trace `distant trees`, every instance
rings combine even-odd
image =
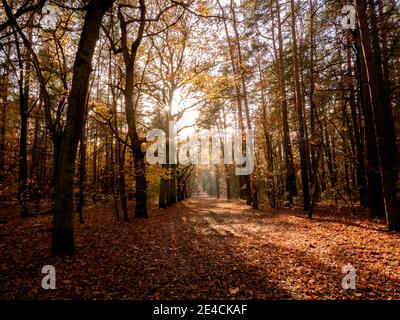
[[[370,207],[372,216],[381,216],[383,201],[389,229],[397,230],[399,213],[397,205],[398,155],[393,108],[398,91],[393,85],[395,68],[390,78],[388,64],[398,61],[388,53],[396,48],[396,37],[391,33],[399,28],[399,9],[393,1],[356,1],[358,24],[357,30],[349,31],[335,26],[334,19],[340,15],[332,17],[328,11],[333,9],[340,13],[340,4],[331,0],[323,6],[311,0],[302,8],[298,7],[295,1],[290,1],[290,7],[277,3],[262,3],[258,1],[247,1],[244,6],[256,21],[248,26],[263,41],[269,42],[264,35],[272,32],[273,46],[278,49],[271,53],[273,61],[270,66],[279,65],[276,74],[278,86],[276,90],[280,95],[280,104],[285,101],[282,81],[287,75],[282,60],[292,59],[292,67],[291,80],[294,84],[294,95],[289,98],[296,107],[297,123],[289,122],[289,132],[297,127],[297,143],[299,147],[299,161],[301,172],[303,205],[305,209],[312,208],[312,204],[329,191],[326,187],[326,176],[329,180],[334,198],[353,203],[356,196],[362,205]],[[285,20],[291,18],[290,26],[286,27],[286,35],[291,34],[291,39],[284,40],[282,29],[285,30],[285,24],[280,17],[282,11],[286,14]],[[311,13],[303,20],[302,37],[297,29],[301,25],[296,19],[301,11]],[[287,139],[284,128],[282,135],[282,147],[287,149]],[[285,42],[287,51],[278,53]],[[286,179],[285,183],[287,191],[291,183]],[[320,145],[324,153],[318,156]],[[287,158],[290,152],[285,151],[283,156]],[[279,120],[285,123],[285,114]],[[271,17],[273,22],[269,24],[267,17]],[[309,188],[313,190],[311,202]],[[323,21],[328,17],[329,21],[327,25]],[[292,47],[286,45],[290,40]],[[289,119],[293,118],[289,111]]]
[[[259,105],[252,110],[259,110],[253,120],[263,129],[258,136],[264,141],[265,161],[258,169],[265,177],[258,175],[262,180],[271,204],[276,205],[276,192],[290,204],[292,196],[297,194],[296,187],[301,177],[301,194],[304,209],[308,211],[311,219],[313,205],[322,198],[332,198],[336,201],[343,201],[353,207],[356,200],[363,206],[368,206],[373,216],[386,215],[389,229],[397,230],[399,213],[397,207],[398,162],[396,113],[392,107],[397,104],[398,90],[395,84],[398,74],[397,69],[388,67],[398,59],[394,55],[399,37],[392,32],[399,31],[399,5],[392,1],[356,1],[358,24],[357,30],[349,31],[340,27],[341,5],[332,1],[322,4],[311,0],[301,7],[293,0],[286,4],[275,1],[267,2],[248,0],[243,3],[239,10],[244,18],[242,23],[244,35],[251,35],[253,49],[264,53],[264,57],[253,60],[249,68],[254,71],[247,81],[251,84],[252,104]],[[299,152],[291,156],[291,143],[298,144]],[[276,185],[270,177],[272,170],[279,179]],[[271,125],[274,121],[281,124],[281,128]],[[279,188],[283,184],[285,192]]]

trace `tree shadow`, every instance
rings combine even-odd
[[[215,245],[216,240],[224,243],[225,250],[234,261],[238,258],[245,262],[245,266],[251,265],[256,274],[260,273],[281,290],[296,299],[296,292],[307,297],[326,299],[371,299],[371,297],[388,297],[388,290],[384,284],[390,284],[391,288],[400,286],[400,281],[394,277],[389,279],[383,270],[375,269],[374,265],[366,266],[350,248],[334,247],[334,251],[330,253],[332,259],[322,256],[316,251],[317,247],[310,247],[310,250],[298,250],[270,242],[267,237],[256,245],[253,244],[255,256],[264,262],[253,265],[251,261],[246,261],[246,250],[240,248],[239,242],[244,240],[237,237],[224,227],[228,226],[252,224],[267,224],[272,222],[279,214],[288,214],[299,218],[299,214],[295,211],[286,213],[275,210],[266,214],[246,208],[238,210],[228,209],[218,211],[212,198],[207,203],[203,202],[201,210],[197,210],[190,218],[185,220],[187,227],[195,237],[196,241],[202,241],[201,254],[207,257],[207,251]],[[343,276],[341,268],[350,263],[354,264],[361,279],[356,291],[346,291],[340,286]],[[362,225],[350,221],[332,220],[317,215],[315,220],[310,220],[310,223],[336,223],[386,233],[386,230]],[[300,279],[306,277],[297,290],[288,291],[286,286],[282,286],[282,282],[288,274],[292,273]],[[295,223],[279,221],[279,229],[290,230],[290,228],[301,228]],[[212,230],[218,236],[213,236],[212,232],[204,232],[204,230]],[[321,260],[328,259],[333,262],[326,263]],[[220,203],[217,208],[223,208],[226,206]],[[257,235],[249,233],[249,238]],[[344,254],[342,250],[351,250]],[[289,261],[294,261],[294,265],[290,265]],[[398,296],[398,292],[391,295]],[[280,270],[277,274],[276,270]]]
[[[384,233],[391,233],[386,228],[382,221],[377,221],[371,218],[362,216],[347,216],[341,215],[334,213],[328,213],[314,212],[312,219],[309,219],[306,212],[302,213],[301,209],[297,209],[290,211],[284,211],[277,212],[274,208],[274,214],[281,215],[285,215],[308,220],[311,223],[335,223],[358,228],[365,230],[369,230]],[[270,210],[266,209],[266,213]]]
[[[250,256],[259,262],[248,260],[248,249],[239,248],[238,243],[239,239],[231,235],[215,237],[201,231],[215,228],[210,220],[205,220],[201,217],[192,217],[183,223],[187,231],[193,235],[190,242],[184,244],[193,255],[190,259],[195,259],[199,267],[199,276],[203,279],[207,277],[201,270],[203,265],[209,265],[214,272],[211,279],[207,280],[204,284],[209,288],[224,282],[227,287],[240,287],[240,298],[249,299],[260,297],[264,299],[297,299],[305,296],[301,289],[306,289],[312,285],[313,289],[320,283],[327,284],[327,277],[331,280],[328,286],[336,288],[331,292],[327,292],[326,286],[320,290],[314,290],[313,297],[322,299],[332,297],[334,293],[338,295],[343,294],[343,298],[351,298],[351,295],[345,293],[340,287],[341,269],[335,269],[317,260],[306,252],[285,247],[268,242],[252,249]],[[285,287],[290,287],[290,283],[285,283],[288,278],[302,279],[304,277],[305,281],[301,282],[304,288],[297,288],[298,293],[288,291]],[[292,266],[289,261],[296,261]],[[300,283],[293,283],[294,287]],[[212,293],[211,298],[216,298]],[[304,268],[304,272],[299,271]],[[229,277],[225,278],[228,273]]]

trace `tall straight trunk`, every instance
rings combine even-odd
[[[170,191],[169,193],[170,185],[170,177],[169,179],[170,172],[169,167],[170,169],[169,162],[169,127],[168,129],[169,123],[170,112],[171,111],[167,112],[167,116],[165,129],[166,133],[166,163],[168,164],[163,164],[162,167],[163,172],[160,178],[159,193],[158,200],[160,209],[165,209],[169,206],[171,205],[170,200]],[[171,106],[168,107],[171,108]]]
[[[177,184],[176,169],[176,165],[171,165],[171,169],[170,186],[170,202],[172,205],[177,203]]]
[[[225,33],[227,38],[228,45],[233,76],[237,79],[240,79],[240,83],[237,81],[235,81],[235,90],[238,108],[237,112],[238,116],[239,127],[244,131],[243,106],[248,109],[245,104],[242,97],[246,96],[242,90],[244,89],[243,84],[245,81],[244,76],[240,67],[239,68],[240,62],[238,61],[242,61],[241,57],[238,57],[239,53],[240,43],[235,44],[231,39],[228,27],[227,21],[225,19],[223,20]],[[236,179],[239,183],[239,196],[246,199],[247,205],[251,205],[251,189],[250,176],[241,176]],[[235,14],[232,1],[231,2],[231,11],[234,16],[233,18],[234,24],[235,37],[235,41],[238,42],[239,38],[237,31]],[[220,1],[218,0],[218,4],[224,15],[226,15]],[[248,125],[250,122],[248,118]],[[235,52],[235,46],[236,48],[236,55]],[[244,193],[244,189],[247,191]],[[252,127],[250,125],[249,129]]]
[[[376,5],[378,6],[379,18],[373,17],[374,22],[375,24],[377,19],[379,22],[379,37],[382,43],[382,58],[383,76],[385,83],[385,88],[389,88],[390,84],[389,57],[389,46],[385,27],[385,22],[387,18],[384,13],[383,0],[376,0]],[[376,7],[374,5],[370,0],[370,6],[371,4],[370,10]],[[387,97],[390,104],[391,98],[390,93]]]
[[[53,135],[52,139],[53,141],[53,155],[52,180],[52,186],[54,189],[56,181],[56,180],[58,173],[58,161],[57,159],[59,158],[61,151],[61,144],[62,136],[58,134],[57,135]]]
[[[233,199],[232,192],[231,179],[230,174],[230,170],[228,165],[225,165],[225,171],[226,179],[225,177],[226,183],[226,192],[227,200],[231,200]]]
[[[113,86],[111,89],[112,97],[112,101],[113,121],[114,129],[116,132],[116,144],[115,153],[116,165],[118,169],[118,189],[120,201],[123,213],[123,222],[129,222],[127,203],[126,190],[125,169],[125,165],[126,143],[123,148],[120,140],[119,131],[119,126],[117,108],[117,98],[115,93],[115,89]],[[110,80],[111,78],[111,54],[110,52]]]
[[[216,188],[217,198],[219,199],[221,198],[220,187],[220,169],[218,164],[216,165],[215,166],[215,170],[216,174],[215,179],[216,177]]]
[[[145,155],[141,148],[141,142],[138,135],[136,127],[136,120],[135,109],[133,103],[133,70],[128,67],[127,70],[127,75],[125,95],[125,101],[126,113],[129,129],[129,134],[131,142],[134,166],[135,182],[135,218],[148,218],[147,209],[147,183],[146,174]]]
[[[172,205],[172,175],[171,166],[169,165],[167,165],[168,171],[168,177],[166,180],[166,191],[165,189],[166,197],[166,205],[167,207],[171,207]]]
[[[390,230],[400,231],[400,222],[399,201],[397,197],[397,184],[399,181],[399,160],[394,127],[392,108],[387,98],[385,84],[383,76],[381,54],[376,26],[374,24],[374,13],[375,9],[374,5],[370,2],[371,27],[370,31],[366,14],[366,3],[362,0],[356,0],[356,5],[360,30],[361,44],[365,63],[369,89],[372,105],[374,120],[374,124],[380,161],[380,167],[386,216],[389,231]]]
[[[166,177],[162,177],[160,178],[159,197],[159,208],[162,209],[166,209],[167,207],[166,196],[167,198],[167,191],[168,179],[164,178]]]
[[[4,73],[0,79],[0,184],[4,181],[6,174],[5,166],[6,160],[5,162],[6,156],[5,158],[6,152],[6,132],[7,114],[8,100],[7,102],[8,97],[9,85],[9,73],[8,66],[5,66],[5,70]]]
[[[105,141],[105,147],[104,164],[102,178],[102,188],[103,192],[102,193],[108,196],[110,195],[111,179],[111,164],[110,157],[112,153],[111,151],[110,153],[111,142],[107,134],[102,140]]]
[[[118,17],[120,22],[122,51],[124,59],[125,69],[125,86],[124,90],[125,106],[125,110],[128,127],[128,132],[131,142],[134,165],[135,183],[136,190],[135,217],[138,218],[148,218],[147,207],[147,182],[146,173],[145,154],[142,150],[141,141],[137,130],[136,117],[136,107],[134,101],[134,80],[136,56],[142,40],[146,23],[146,5],[144,0],[139,0],[140,18],[140,25],[136,39],[132,42],[130,49],[128,46],[128,42],[127,23],[123,14],[119,8]]]
[[[93,199],[95,203],[97,199],[97,187],[98,181],[97,176],[98,176],[97,172],[98,152],[98,145],[97,147],[98,141],[98,124],[96,121],[96,124],[94,128],[95,132],[95,136],[94,145],[92,164],[93,178],[92,182],[93,186],[94,193],[92,197],[92,199]]]
[[[305,136],[304,111],[304,103],[303,98],[301,93],[300,78],[300,72],[298,56],[297,38],[296,23],[296,18],[295,5],[294,0],[291,0],[291,10],[292,32],[292,46],[293,64],[293,68],[295,88],[295,100],[297,112],[298,130],[298,139],[300,156],[301,168],[302,185],[303,195],[303,206],[305,211],[309,211],[310,207],[310,201],[309,178],[307,155],[307,148]]]
[[[31,167],[29,175],[30,175],[30,180],[35,180],[37,183],[38,179],[40,154],[39,137],[40,126],[39,119],[39,113],[36,113],[35,117],[34,128],[34,136],[31,151]]]
[[[42,132],[40,138],[39,158],[38,163],[38,182],[39,186],[43,186],[46,182],[47,187],[49,187],[48,184],[48,177],[52,176],[48,174],[47,155],[47,154],[49,139],[48,135],[47,130],[42,130]]]
[[[18,81],[19,97],[20,128],[19,153],[18,189],[17,198],[20,204],[20,214],[23,218],[29,216],[29,209],[24,194],[27,188],[28,173],[27,156],[27,145],[28,123],[29,94],[30,86],[30,71],[29,52],[26,57],[25,71],[24,68],[24,58],[20,49],[19,38],[17,37],[17,33],[15,30],[15,37],[19,67],[19,77]],[[31,43],[32,33],[31,30],[28,41]]]
[[[61,139],[60,150],[61,151],[57,159],[58,173],[55,180],[55,204],[53,220],[52,247],[52,252],[57,255],[69,254],[70,255],[74,253],[74,239],[72,215],[73,209],[73,189],[76,157],[78,144],[81,137],[87,111],[87,99],[89,84],[89,77],[92,70],[92,60],[96,43],[99,37],[99,32],[103,16],[107,10],[111,7],[114,1],[110,0],[92,0],[87,6],[83,26],[75,59],[71,89],[68,99],[66,125]]]
[[[267,191],[270,204],[272,208],[276,208],[277,206],[277,201],[276,197],[277,193],[277,189],[274,176],[274,164],[272,144],[271,137],[267,130],[266,125],[264,125],[265,147],[265,152],[267,165],[268,173],[267,182]]]
[[[364,117],[365,125],[365,133],[364,131],[365,138],[367,162],[367,167],[366,171],[367,177],[367,188],[368,204],[370,211],[372,217],[383,217],[385,214],[385,206],[383,198],[383,192],[378,150],[373,115],[371,100],[368,86],[367,73],[363,56],[359,42],[359,37],[356,40],[356,46],[358,54],[357,59],[357,68],[359,76],[359,90],[361,109]]]
[[[143,152],[135,151],[134,156],[135,175],[136,191],[135,218],[148,218],[147,209],[147,186],[146,171],[145,158]]]
[[[357,69],[359,81],[358,80],[361,110],[362,111],[365,123],[365,133],[364,131],[366,148],[367,166],[366,175],[367,173],[367,187],[368,205],[370,209],[372,217],[384,217],[385,213],[382,182],[380,170],[380,166],[376,135],[375,131],[372,106],[371,98],[369,92],[367,73],[363,53],[361,49],[361,42],[358,32],[354,32],[353,35],[355,42],[355,46],[357,54]]]
[[[226,194],[227,200],[231,200],[233,199],[232,190],[231,169],[229,165],[225,164],[224,165],[225,176],[226,188]],[[222,107],[222,114],[221,119],[223,123],[223,128],[227,128],[227,122],[225,106],[223,104]],[[225,138],[225,140],[227,139],[226,132],[224,132],[224,139],[221,136],[220,140],[221,150],[221,154],[222,158],[225,158],[225,151],[223,147],[222,148],[223,144]]]
[[[360,127],[358,118],[357,113],[357,108],[355,95],[355,91],[353,81],[353,66],[350,45],[347,49],[347,58],[348,78],[347,80],[350,92],[350,106],[352,122],[354,137],[355,146],[356,162],[356,171],[358,190],[359,197],[360,203],[363,207],[367,207],[368,203],[367,190],[367,185],[365,169],[365,156],[363,143],[361,137]]]
[[[83,219],[83,209],[85,205],[85,197],[86,189],[85,191],[86,179],[86,152],[87,148],[86,133],[86,129],[87,128],[83,127],[82,138],[81,136],[80,143],[79,168],[79,186],[78,201],[78,205],[77,210],[79,214],[79,218],[80,224],[83,224],[84,220]]]
[[[310,61],[309,65],[310,79],[310,89],[309,93],[310,103],[310,115],[311,139],[312,141],[311,146],[310,173],[310,181],[312,186],[311,209],[309,214],[311,218],[314,205],[317,201],[318,196],[320,190],[318,182],[319,157],[321,148],[319,139],[320,133],[321,132],[317,133],[316,120],[317,115],[318,117],[318,108],[315,96],[316,84],[315,73],[315,57],[316,37],[315,18],[317,13],[315,7],[316,9],[316,4],[313,0],[309,0],[310,8],[310,41],[311,45],[310,50]]]
[[[273,152],[271,135],[268,131],[267,118],[267,106],[266,97],[264,85],[265,85],[260,62],[259,60],[258,65],[259,76],[261,83],[261,97],[262,113],[263,117],[262,119],[264,138],[265,136],[264,152],[266,163],[267,163],[268,175],[266,178],[267,182],[267,190],[268,197],[270,201],[271,207],[276,207],[276,189],[274,175],[274,167]],[[289,195],[287,199],[290,205],[293,203],[289,200],[293,198]]]
[[[110,147],[110,155],[109,160],[110,162],[108,179],[110,186],[113,205],[113,209],[115,213],[117,221],[120,221],[120,216],[118,202],[118,198],[116,194],[116,180],[115,163],[116,161],[114,160],[116,155],[114,151],[117,148],[113,148],[115,147],[114,138],[115,137],[111,136]]]
[[[252,129],[249,107],[248,98],[248,93],[246,79],[246,75],[243,67],[244,63],[242,51],[241,37],[240,37],[238,29],[235,9],[233,0],[231,0],[231,10],[233,18],[233,28],[235,36],[235,42],[237,50],[238,75],[239,75],[241,85],[241,89],[245,114],[246,119],[247,129]],[[248,206],[253,204],[253,208],[257,210],[258,204],[257,199],[253,199],[253,196],[257,196],[257,192],[253,190],[251,178],[251,175],[244,175],[243,178],[246,188],[246,202]]]
[[[125,169],[125,146],[123,149],[121,155],[121,144],[118,140],[117,145],[117,157],[120,157],[118,161],[119,161],[118,165],[119,169],[119,192],[121,205],[123,212],[123,221],[128,222],[129,222],[128,211],[127,203],[126,190]]]
[[[290,138],[289,131],[288,112],[286,88],[286,73],[284,59],[284,54],[282,30],[281,10],[280,7],[279,0],[276,0],[277,14],[278,39],[279,63],[279,75],[280,105],[282,120],[282,127],[283,145],[286,176],[285,187],[287,195],[287,200],[291,206],[293,203],[293,196],[297,196],[296,174],[294,165],[292,148]]]
[[[187,189],[187,182],[191,177],[191,175],[194,169],[194,166],[190,166],[183,170],[183,172],[178,175],[177,174],[178,193],[178,200],[179,202],[185,200],[185,199],[187,196],[185,192],[185,189]]]

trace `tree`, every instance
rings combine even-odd
[[[307,157],[308,151],[307,143],[305,135],[304,108],[304,101],[301,93],[300,80],[300,71],[299,64],[297,40],[296,21],[296,13],[295,4],[294,0],[291,0],[291,12],[292,44],[293,66],[293,72],[295,88],[295,100],[297,112],[298,130],[298,140],[300,156],[301,172],[302,181],[303,199],[303,207],[305,211],[309,211],[311,207],[310,202],[309,179],[309,174]],[[310,210],[309,218],[313,217]]]
[[[52,248],[52,252],[57,255],[64,254],[73,254],[74,250],[74,242],[72,221],[73,203],[73,188],[75,165],[78,144],[81,137],[87,111],[86,98],[88,91],[89,77],[92,70],[92,59],[94,51],[99,35],[101,22],[104,15],[111,7],[114,1],[110,0],[103,1],[97,0],[91,0],[87,6],[83,26],[75,59],[71,89],[69,94],[68,101],[66,125],[61,140],[61,153],[57,161],[57,165],[59,172],[56,178],[55,185],[55,203],[53,223]]]
[[[389,230],[400,231],[400,220],[399,205],[397,195],[397,184],[399,180],[399,159],[393,120],[393,114],[392,109],[385,92],[385,82],[383,77],[381,52],[376,28],[374,22],[376,23],[375,10],[374,4],[370,3],[370,11],[372,29],[369,27],[366,14],[367,10],[365,2],[360,0],[356,0],[356,5],[360,30],[361,47],[364,59],[369,90],[373,112],[374,122],[374,126],[376,134],[378,150],[380,161],[380,167],[386,216]]]
[[[120,24],[121,34],[121,46],[125,67],[125,83],[123,91],[125,100],[125,109],[129,135],[131,142],[132,150],[134,158],[134,162],[136,182],[136,193],[135,218],[147,218],[147,185],[146,176],[145,155],[142,149],[142,141],[139,137],[137,126],[135,101],[139,101],[139,95],[134,100],[135,72],[135,66],[138,50],[142,41],[146,23],[146,5],[144,0],[139,0],[139,5],[140,15],[138,32],[130,47],[128,43],[128,35],[127,28],[128,24],[122,11],[123,6],[118,6],[118,16]]]

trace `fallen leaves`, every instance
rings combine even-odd
[[[239,293],[240,289],[239,288],[235,288],[233,289],[229,289],[229,293],[232,295],[237,295],[235,294]]]
[[[228,299],[400,299],[400,234],[386,232],[383,224],[366,219],[339,215],[328,210],[317,210],[313,221],[306,220],[300,210],[274,210],[254,211],[239,202],[230,202],[202,197],[193,199],[164,211],[152,210],[149,220],[133,220],[128,224],[115,221],[112,213],[108,211],[106,206],[87,209],[85,213],[85,224],[81,226],[75,216],[76,256],[57,259],[49,254],[51,232],[51,216],[42,216],[23,220],[19,218],[7,218],[9,222],[0,226],[1,241],[0,246],[0,299]],[[341,288],[341,267],[349,263],[357,269],[357,290],[347,292]],[[46,264],[55,265],[57,274],[57,290],[44,291],[40,285],[42,279],[41,268]]]

